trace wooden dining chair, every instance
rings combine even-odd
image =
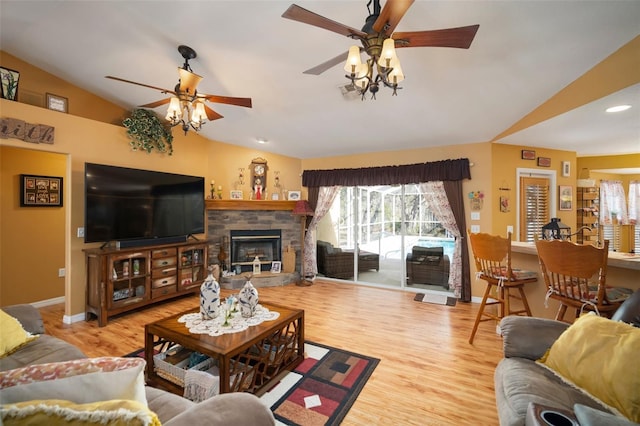
[[[531,317],[531,313],[524,290],[524,284],[537,281],[537,276],[534,272],[514,270],[511,264],[511,232],[506,238],[485,233],[468,233],[477,271],[477,278],[485,280],[487,284],[469,341],[472,344],[480,322],[490,320],[500,321],[504,316],[524,314]],[[510,298],[520,299],[523,309],[515,310],[511,307]],[[499,305],[496,313],[487,311],[486,307],[492,305]],[[491,295],[494,289],[496,294]]]
[[[588,244],[578,244],[564,240],[535,240],[540,265],[547,289],[547,297],[560,301],[560,306],[556,316],[556,320],[567,322],[564,318],[566,312],[569,307],[576,309],[576,319],[583,310],[594,311],[603,316],[610,317],[633,291],[622,287],[607,287],[606,282],[609,240],[605,240],[603,247],[598,247]]]

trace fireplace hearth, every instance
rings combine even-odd
[[[230,230],[230,252],[231,270],[237,273],[248,272],[252,272],[254,259],[258,257],[261,267],[261,271],[270,271],[273,261],[281,261],[282,255],[281,230],[277,229],[269,229],[265,230]]]

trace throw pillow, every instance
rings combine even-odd
[[[144,359],[135,357],[131,358],[103,357],[34,365],[8,371],[0,372],[0,400],[4,403],[13,403],[39,399],[60,399],[69,400],[79,404],[118,399],[134,400],[147,405],[144,384],[144,370],[146,363]]]
[[[51,426],[63,425],[86,426],[96,425],[105,426],[160,426],[160,422],[156,414],[151,411],[143,404],[136,401],[124,400],[114,400],[97,402],[86,404],[76,404],[70,401],[60,400],[34,400],[13,404],[8,404],[0,406],[0,418],[5,426],[31,425],[44,424]]]
[[[565,330],[538,362],[557,374],[567,381],[577,386],[633,421],[640,422],[640,359],[640,330],[628,324],[614,321],[589,313],[579,318]]]
[[[25,331],[18,320],[1,310],[0,311],[0,358],[7,356],[19,349],[23,345],[37,338],[38,336]]]

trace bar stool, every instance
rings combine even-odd
[[[524,284],[537,281],[537,275],[533,272],[516,270],[515,273],[511,266],[511,233],[505,238],[485,233],[474,233],[468,232],[476,266],[477,278],[485,280],[487,284],[469,341],[472,344],[480,322],[493,319],[498,322],[505,316],[524,314],[532,316],[524,290]],[[511,297],[522,301],[523,309],[513,310],[510,301]],[[487,305],[499,305],[496,313],[484,312]],[[496,295],[491,297],[493,301],[487,301],[494,287],[496,288]],[[517,293],[510,292],[517,289]]]

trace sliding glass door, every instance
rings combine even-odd
[[[411,269],[415,274],[408,279],[409,287],[447,291],[448,266],[444,267],[444,255],[448,255],[447,263],[453,257],[453,240],[425,205],[424,198],[429,194],[421,194],[420,189],[417,185],[342,187],[330,211],[320,223],[317,231],[319,264],[328,268],[320,268],[320,274],[329,277],[393,287],[407,287],[407,268]],[[431,259],[438,257],[438,251],[442,252],[438,266],[434,259],[431,266],[425,263],[428,253]],[[414,247],[428,248],[423,250],[414,258],[412,254]],[[431,268],[438,273],[430,273]]]

